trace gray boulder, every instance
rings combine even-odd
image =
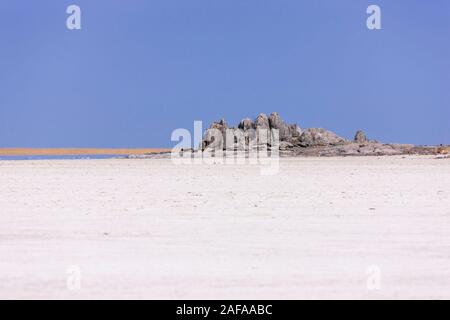
[[[269,124],[271,129],[275,129],[279,130],[279,137],[281,141],[287,141],[291,137],[288,125],[283,121],[277,112],[274,112],[270,114],[269,119]]]
[[[260,113],[255,120],[254,124],[256,131],[255,130],[256,144],[260,147],[267,147],[267,145],[270,145],[272,138],[271,136],[269,120],[266,114],[262,113]]]
[[[227,128],[228,130],[228,125],[224,119],[221,119],[220,121],[212,123],[205,133],[202,140],[202,150],[207,149],[205,148],[212,149],[219,149],[225,147],[226,133]]]
[[[244,120],[243,118],[238,126],[238,128],[245,131],[246,130],[253,129],[255,127],[253,121],[249,118],[245,118]]]
[[[294,147],[295,146],[291,143],[286,141],[281,141],[279,145],[279,149],[282,151],[288,150]]]
[[[343,144],[347,142],[347,140],[337,135],[333,132],[320,128],[309,128],[304,131],[301,135],[299,141],[301,146],[305,147],[312,146],[317,146],[336,145]]]
[[[254,124],[256,129],[270,129],[269,120],[266,114],[262,113],[261,114],[260,113],[256,119]]]
[[[225,131],[228,127],[227,123],[226,123],[225,119],[222,118],[220,121],[216,122],[214,122],[210,125],[209,129],[216,129],[222,132],[226,132]]]

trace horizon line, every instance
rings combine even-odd
[[[80,155],[120,155],[141,154],[156,153],[168,151],[172,149],[166,148],[0,148],[0,156],[53,156]]]

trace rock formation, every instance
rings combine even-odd
[[[269,129],[270,127],[268,118],[265,113],[260,113],[262,114],[259,114],[255,121],[255,128],[258,129]]]
[[[279,130],[279,137],[281,141],[288,141],[292,136],[290,135],[290,131],[288,126],[281,118],[278,113],[274,112],[270,114],[269,119],[268,117],[270,129],[275,129]]]
[[[249,118],[242,119],[237,128],[232,127],[228,127],[224,119],[217,122],[213,122],[207,130],[203,138],[202,149],[224,148],[241,149],[253,139],[257,138],[261,138],[261,133],[270,132],[266,140],[262,139],[258,139],[257,144],[265,143],[270,147],[275,140],[273,135],[277,129],[280,146],[280,151],[297,147],[324,146],[341,144],[346,142],[347,140],[330,131],[319,128],[313,128],[302,131],[297,124],[288,124],[280,117],[278,113],[274,112],[268,117],[263,113],[259,114],[255,121]]]
[[[238,128],[245,131],[246,130],[252,129],[254,128],[254,124],[252,120],[249,118],[244,118],[246,119],[241,120],[240,125],[239,123]]]
[[[305,130],[301,135],[299,141],[299,145],[303,147],[319,146],[336,145],[342,144],[347,142],[347,140],[337,135],[333,132],[320,128],[311,128]]]
[[[357,131],[352,142],[339,136],[335,133],[321,128],[312,128],[302,129],[296,124],[287,124],[276,111],[267,116],[263,113],[259,114],[254,121],[249,118],[242,119],[237,127],[228,127],[224,119],[212,123],[205,133],[202,143],[202,150],[209,149],[238,150],[249,150],[252,146],[274,148],[278,148],[281,155],[292,156],[300,155],[309,156],[341,156],[364,155],[391,155],[414,154],[437,154],[439,150],[435,147],[421,147],[412,145],[396,144],[385,144],[374,140],[370,141],[362,130]]]
[[[358,130],[352,140],[348,140],[331,131],[320,128],[310,128],[302,129],[296,124],[288,124],[274,111],[269,117],[263,113],[259,114],[254,121],[249,118],[242,119],[237,127],[229,127],[224,119],[211,124],[204,134],[199,149],[206,152],[213,151],[216,157],[216,150],[230,151],[269,150],[272,154],[275,148],[280,156],[311,156],[315,157],[326,156],[373,156],[396,155],[436,155],[450,158],[450,146],[418,146],[406,144],[393,144],[381,143],[375,140],[369,140],[363,131]],[[129,158],[166,158],[171,156],[171,152],[158,154],[138,155],[130,155]],[[180,155],[187,154],[188,157],[199,151],[192,149],[187,150],[180,149]]]
[[[366,136],[364,132],[360,130],[358,130],[355,135],[354,140],[355,143],[362,144],[368,143],[369,141]]]

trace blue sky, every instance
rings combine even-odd
[[[42,0],[38,1],[2,0],[0,6],[0,147],[169,147],[171,131],[177,128],[193,129],[193,120],[203,120],[205,125],[224,116],[229,123],[236,123],[243,117],[254,117],[260,112],[278,111],[288,122],[296,122],[302,127],[324,127],[350,139],[358,128],[365,130],[370,138],[383,141],[422,144],[450,143],[450,1],[446,0],[372,0],[136,0],[132,1],[112,0]],[[366,25],[366,9],[369,4],[378,4],[382,11],[382,30],[367,30]],[[66,27],[66,8],[71,4],[80,5],[82,12],[82,29],[70,31]]]

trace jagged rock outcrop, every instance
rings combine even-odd
[[[239,150],[244,148],[257,138],[256,145],[266,144],[269,146],[276,142],[286,142],[280,145],[280,148],[284,150],[296,147],[323,146],[341,144],[347,141],[343,138],[338,136],[334,133],[320,128],[313,128],[302,131],[297,124],[292,124],[288,125],[280,116],[277,112],[272,112],[268,118],[264,113],[259,114],[255,121],[249,118],[242,119],[237,128],[230,128],[224,119],[212,123],[203,138],[202,149],[209,148],[237,149]],[[278,130],[278,134],[275,138],[276,130]]]
[[[268,119],[269,121],[270,128],[279,130],[279,137],[281,141],[288,141],[291,136],[290,137],[290,132],[289,127],[281,118],[277,112],[272,112],[274,113],[271,113]]]
[[[358,130],[355,135],[354,140],[355,143],[361,144],[365,144],[369,142],[369,141],[364,132],[360,130]]]
[[[229,128],[224,118],[219,121],[212,123],[205,133],[202,140],[202,147],[201,145],[202,150],[207,148],[212,149],[223,149],[226,144],[226,130]]]
[[[249,118],[245,118],[244,120],[243,118],[238,126],[238,128],[245,131],[254,128],[254,124],[252,120]]]
[[[273,138],[272,135],[270,126],[269,119],[266,114],[262,113],[260,113],[255,120],[254,125],[256,132],[255,131],[256,138],[256,142],[257,148],[263,148],[269,146],[271,146]]]
[[[266,114],[262,113],[258,115],[258,116],[255,120],[255,128],[258,129],[270,129],[269,120]]]
[[[225,150],[247,150],[256,148],[261,151],[261,147],[279,149],[281,155],[292,156],[350,156],[420,154],[433,154],[444,153],[443,148],[431,147],[421,147],[412,145],[392,144],[384,144],[374,140],[369,140],[363,131],[357,131],[353,140],[349,141],[333,132],[320,128],[311,128],[302,130],[297,124],[288,124],[274,111],[269,117],[263,113],[259,114],[254,121],[249,118],[243,118],[237,128],[229,127],[224,119],[212,123],[205,133],[202,142],[202,150],[220,149]]]

